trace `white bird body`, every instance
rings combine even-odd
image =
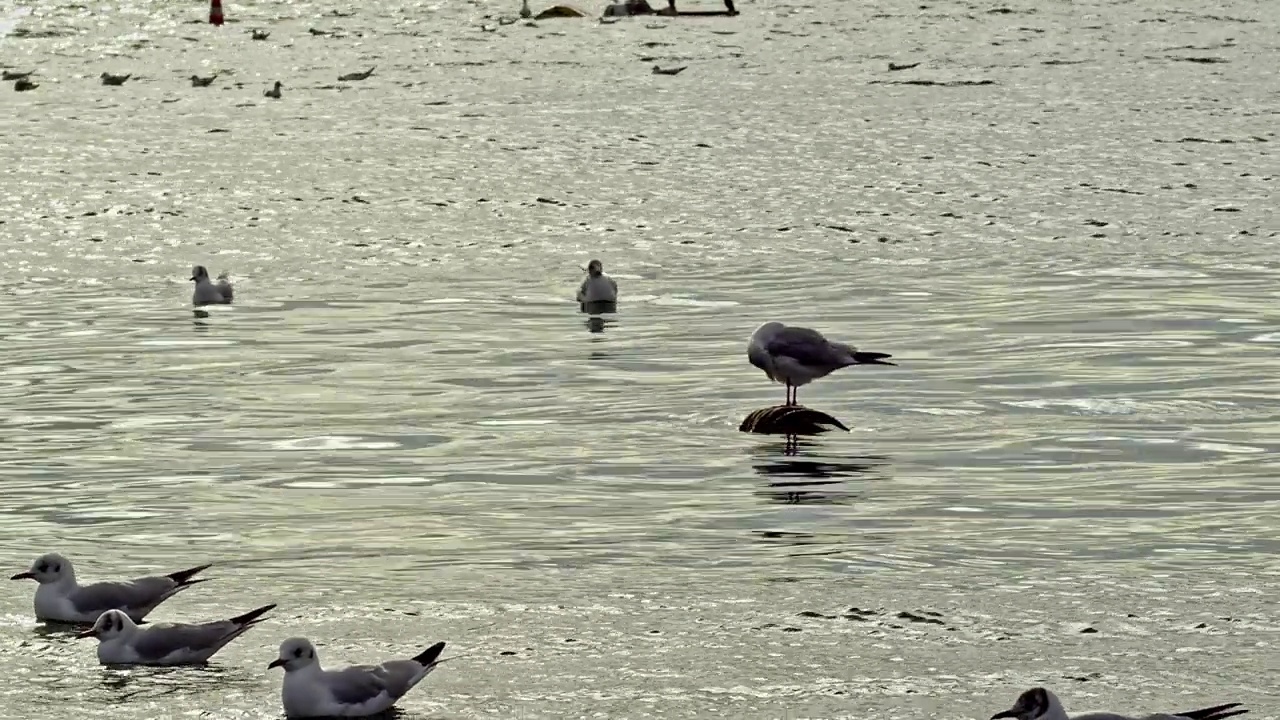
[[[1037,687],[1022,693],[1011,709],[994,714],[990,720],[999,720],[1005,718],[1016,720],[1222,720],[1229,717],[1245,714],[1249,711],[1240,707],[1240,702],[1175,713],[1158,713],[1140,717],[1133,717],[1107,712],[1092,712],[1074,716],[1068,716],[1060,700],[1050,691],[1042,687]]]
[[[262,615],[274,608],[273,603],[230,619],[198,624],[166,623],[139,627],[123,612],[116,610],[105,611],[90,630],[80,633],[77,637],[96,637],[99,641],[97,656],[102,665],[139,665],[168,666],[200,664],[205,662],[234,639],[262,620]]]
[[[208,568],[208,564],[161,576],[147,576],[125,581],[105,581],[81,586],[77,581],[75,570],[70,561],[54,552],[37,558],[28,571],[13,575],[11,579],[34,579],[40,584],[34,595],[33,608],[37,620],[67,623],[94,623],[104,611],[115,609],[124,611],[133,622],[139,622],[159,605],[179,592],[206,579],[193,579],[196,574]]]
[[[268,667],[284,667],[286,672],[282,688],[282,702],[287,718],[364,717],[385,712],[443,662],[439,657],[445,647],[445,642],[436,643],[412,659],[392,660],[376,666],[354,666],[332,671],[322,669],[313,644],[303,638],[291,638],[281,644],[279,657]]]

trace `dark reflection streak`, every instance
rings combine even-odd
[[[794,459],[802,448],[811,449],[821,445],[817,441],[789,435],[783,441],[763,444],[752,449],[751,453],[760,459],[752,465],[756,472],[772,479],[766,489],[759,490],[756,494],[773,502],[788,504],[813,503],[836,504],[850,502],[859,494],[838,489],[845,481],[839,478],[879,475],[881,467],[890,461],[884,456],[853,456],[846,458]]]

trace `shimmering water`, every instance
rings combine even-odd
[[[199,23],[200,3],[41,4],[0,47],[0,64],[37,72],[34,92],[0,88],[0,401],[0,545],[14,573],[47,549],[71,555],[85,580],[216,563],[216,579],[164,604],[152,620],[213,620],[275,600],[280,611],[197,671],[106,670],[96,664],[91,643],[39,630],[30,618],[31,584],[12,583],[0,598],[0,716],[277,718],[279,677],[264,669],[284,636],[310,636],[330,666],[410,654],[441,638],[457,656],[402,702],[405,718],[987,718],[1032,684],[1048,684],[1074,709],[1181,710],[1240,699],[1258,719],[1276,718],[1280,527],[1276,172],[1278,10],[1270,2],[1186,3],[815,3],[742,3],[738,19],[496,22],[497,5],[235,3],[222,30]],[[737,433],[739,419],[784,394],[744,361],[745,337],[764,318],[803,323],[899,359],[901,367],[848,369],[801,390],[801,399],[854,427],[784,454],[781,440]],[[600,325],[576,313],[571,297],[587,259],[599,256],[623,288],[620,312]],[[193,319],[187,271],[197,262],[234,276],[238,304]],[[135,73],[123,87],[101,86],[100,72]],[[649,64],[690,66],[680,76],[651,76]],[[338,84],[337,74],[372,67],[368,81]],[[909,80],[993,82],[966,86],[887,84]],[[274,79],[286,84],[282,101],[261,97]],[[188,76],[228,73],[199,90]]]

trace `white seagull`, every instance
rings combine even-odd
[[[134,622],[139,622],[165,600],[193,585],[207,580],[207,578],[193,579],[195,575],[211,566],[207,564],[161,576],[142,577],[126,581],[108,581],[79,586],[72,563],[59,554],[49,553],[36,559],[29,570],[13,575],[10,580],[33,579],[39,584],[34,597],[34,611],[38,620],[66,623],[93,623],[107,610],[116,609],[124,611]]]
[[[376,666],[353,666],[331,672],[322,669],[314,646],[306,638],[289,638],[281,644],[278,658],[269,664],[267,668],[284,667],[285,671],[282,692],[282,701],[287,718],[364,717],[384,712],[444,661],[438,659],[447,643],[438,642],[411,659],[388,661]]]
[[[778,322],[766,322],[754,332],[748,342],[747,353],[750,363],[759,368],[773,381],[787,385],[786,405],[798,404],[795,395],[795,389],[825,376],[838,369],[855,364],[871,364],[896,365],[885,360],[892,355],[883,353],[859,351],[850,345],[827,340],[819,331],[801,327],[790,327]]]
[[[101,615],[90,629],[78,634],[77,638],[96,637],[99,641],[97,656],[102,665],[139,665],[168,666],[202,664],[230,642],[264,619],[262,615],[277,606],[271,604],[230,619],[197,624],[165,623],[140,628],[121,610],[108,610]]]
[[[1247,713],[1248,709],[1240,709],[1241,703],[1231,703],[1197,710],[1169,713],[1157,713],[1140,717],[1133,717],[1107,712],[1092,712],[1074,716],[1068,716],[1059,699],[1050,691],[1042,687],[1037,687],[1022,693],[1011,709],[993,715],[991,720],[1010,718],[1018,720],[1219,720]]]
[[[581,304],[599,302],[617,302],[618,289],[616,281],[603,273],[603,268],[601,260],[594,259],[589,262],[587,268],[588,276],[583,281],[577,293],[577,301]]]
[[[197,265],[193,267],[191,279],[195,284],[192,301],[196,307],[213,304],[231,304],[233,297],[233,288],[225,273],[219,276],[216,286],[210,279],[208,272],[204,266]]]

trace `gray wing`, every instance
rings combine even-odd
[[[166,624],[144,627],[135,638],[132,647],[141,656],[150,660],[158,660],[178,651],[187,650],[195,653],[219,648],[227,638],[233,634],[241,627],[227,621],[218,621],[201,624]]]
[[[140,609],[149,607],[162,601],[177,585],[172,579],[164,577],[148,577],[129,581],[101,582],[79,587],[69,598],[78,611],[87,614],[98,614],[109,609]]]
[[[617,283],[611,276],[609,282],[616,298],[618,288]]]
[[[804,365],[815,366],[824,366],[842,364],[846,359],[843,353],[839,352],[822,334],[812,329],[799,327],[786,327],[773,335],[765,344],[765,348],[769,355],[790,357]]]
[[[1133,718],[1109,712],[1091,712],[1079,715],[1073,716],[1069,720],[1134,720]],[[1144,720],[1163,720],[1167,718],[1170,720],[1179,720],[1162,715],[1157,715]]]
[[[325,672],[325,682],[333,697],[338,703],[356,705],[368,702],[388,690],[386,675],[380,668],[369,666],[353,666],[340,671]]]
[[[387,688],[392,697],[398,698],[402,696],[418,683],[428,670],[422,665],[412,660],[395,660],[384,663],[380,666],[385,673]]]
[[[577,296],[577,301],[580,303],[584,302],[587,294],[587,290],[590,278],[583,281],[578,291]]]

